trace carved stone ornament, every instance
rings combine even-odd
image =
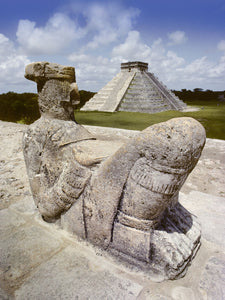
[[[44,62],[30,64],[26,68],[25,77],[36,82],[38,87],[39,103],[41,118],[28,127],[23,139],[23,148],[26,165],[34,200],[44,220],[51,222],[59,220],[62,227],[95,245],[117,256],[119,260],[126,262],[162,279],[173,279],[183,275],[199,247],[201,234],[200,227],[196,217],[189,213],[178,201],[178,194],[187,177],[197,163],[205,143],[205,131],[201,124],[192,118],[176,118],[147,128],[115,149],[111,147],[110,151],[104,151],[104,140],[97,139],[82,126],[74,121],[74,108],[79,101],[79,95],[75,80],[75,68]]]

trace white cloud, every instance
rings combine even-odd
[[[75,22],[73,22],[70,18],[63,14],[57,13],[50,18],[45,27],[36,27],[36,23],[28,20],[20,20],[17,31],[17,39],[21,47],[26,54],[33,55],[49,54],[47,55],[59,54],[63,50],[67,48],[73,40],[79,39],[83,34],[82,30],[76,26]]]
[[[97,4],[80,2],[78,6],[73,3],[74,7],[67,12],[54,14],[42,28],[30,20],[20,20],[17,31],[17,37],[18,47],[4,35],[0,33],[0,79],[1,91],[6,87],[11,90],[27,91],[29,84],[35,89],[35,84],[24,79],[24,66],[29,63],[31,54],[34,61],[47,60],[62,64],[75,66],[79,88],[88,90],[97,91],[116,75],[120,68],[120,62],[138,60],[149,63],[149,71],[155,73],[165,84],[174,89],[199,87],[211,89],[224,86],[225,70],[225,40],[220,41],[215,49],[221,51],[222,55],[220,59],[211,61],[203,54],[192,61],[188,63],[188,56],[185,57],[176,51],[176,46],[188,41],[185,32],[178,30],[168,34],[168,40],[160,38],[147,42],[142,39],[141,31],[134,30],[135,21],[140,13],[138,9],[126,8],[114,1]],[[173,51],[169,50],[170,46],[174,46]]]
[[[112,54],[113,55],[112,60],[115,60],[118,65],[121,61],[128,60],[142,60],[149,63],[149,71],[154,73],[161,80],[171,88],[177,89],[186,88],[192,88],[199,86],[207,89],[214,85],[215,87],[220,85],[224,77],[225,79],[225,56],[222,56],[218,62],[212,62],[205,56],[198,58],[188,64],[184,58],[178,55],[175,51],[167,50],[167,47],[163,44],[163,40],[159,38],[153,42],[150,46],[142,42],[140,33],[136,31],[130,31],[124,42],[114,47]],[[220,45],[222,51],[223,42]]]
[[[225,55],[220,58],[219,62],[213,65],[212,66],[209,71],[209,78],[217,78],[219,81],[221,78],[224,83],[225,73]]]
[[[170,39],[169,45],[177,45],[182,44],[187,41],[187,39],[186,35],[184,31],[178,31],[180,30],[173,32],[168,34],[169,41]]]
[[[205,56],[195,60],[189,64],[187,64],[180,68],[177,68],[172,77],[169,83],[173,85],[177,84],[178,88],[190,88],[196,87],[200,87],[206,89],[211,89],[211,88],[221,90],[221,86],[223,86],[225,75],[225,56],[221,57],[221,59],[217,62],[213,62],[209,60],[206,56]]]
[[[61,53],[76,41],[80,41],[75,46],[84,49],[95,49],[102,46],[106,46],[114,42],[118,41],[121,37],[126,36],[128,32],[132,29],[133,23],[139,13],[139,9],[125,8],[118,4],[112,2],[112,3],[91,4],[86,6],[84,4],[81,6],[75,4],[72,11],[73,15],[73,19],[64,13],[56,13],[49,19],[44,27],[38,27],[35,22],[28,20],[20,20],[16,34],[18,41],[25,53],[32,55],[52,55]],[[84,20],[79,24],[73,20]]]
[[[24,77],[24,73],[25,67],[31,61],[25,55],[21,55],[14,46],[14,45],[7,37],[0,33],[0,93],[15,89],[15,85],[17,88],[17,90],[23,91],[26,81]]]
[[[146,60],[149,56],[151,51],[150,47],[141,42],[140,33],[137,31],[130,31],[124,43],[121,44],[114,47],[112,51],[112,56],[115,57],[119,58],[121,60],[128,60],[126,61],[133,60]]]
[[[68,60],[74,63],[77,63],[90,62],[90,56],[87,55],[87,54],[72,52],[74,53],[69,54],[68,56]]]
[[[206,56],[205,56],[203,57],[202,57],[193,61],[193,62],[186,66],[185,69],[184,69],[187,74],[198,74],[198,76],[200,76],[204,75],[206,70],[209,69],[210,69],[211,66]]]
[[[101,56],[88,55],[88,54],[73,53],[68,56],[69,61],[72,62],[75,67],[77,81],[79,89],[84,89],[94,91],[98,91],[102,87],[110,80],[111,80],[118,71],[120,66],[118,62],[113,62],[108,58]]]
[[[225,52],[225,40],[221,40],[218,44],[217,47],[219,51]]]
[[[183,64],[184,64],[185,61],[184,58],[178,56],[175,52],[171,51],[168,51],[166,55],[166,57],[163,63],[164,66],[168,67],[172,68],[170,67],[176,68]]]
[[[139,9],[126,9],[119,5],[112,2],[113,3],[96,4],[89,6],[87,10],[86,9],[85,14],[87,21],[86,31],[93,34],[91,41],[87,45],[88,48],[94,49],[103,45],[107,45],[117,41],[120,38],[126,35],[132,28],[133,20],[137,17],[139,13]]]

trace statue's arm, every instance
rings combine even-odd
[[[46,182],[46,178],[40,178],[40,184],[41,190],[39,196],[39,201],[37,205],[42,216],[47,220],[54,219],[58,217],[62,212],[66,211],[78,200],[89,180],[91,172],[88,169],[83,167],[75,161],[70,161],[64,168],[61,174],[58,179],[52,187],[48,189],[44,188]]]

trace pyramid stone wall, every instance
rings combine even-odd
[[[141,62],[129,62],[121,64],[121,72],[119,73],[91,99],[87,102],[81,110],[86,111],[104,111],[106,112],[123,111],[153,113],[169,110],[182,110],[187,106],[177,97],[162,83],[155,77],[153,73],[148,72],[148,64]]]

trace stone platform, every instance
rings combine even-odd
[[[43,221],[34,205],[30,191],[22,151],[22,135],[27,126],[0,121],[0,234],[1,238],[0,249],[0,299],[49,299],[140,299],[163,300],[203,300],[207,299],[216,300],[225,299],[225,222],[224,218],[225,212],[225,141],[208,139],[201,158],[180,192],[180,201],[189,211],[198,216],[202,226],[202,244],[185,277],[173,281],[155,282],[148,275],[120,264],[114,258],[58,228],[56,224],[50,224]],[[106,139],[113,140],[117,143],[136,134],[137,132],[107,128],[88,127],[89,131],[98,134],[104,135]]]

